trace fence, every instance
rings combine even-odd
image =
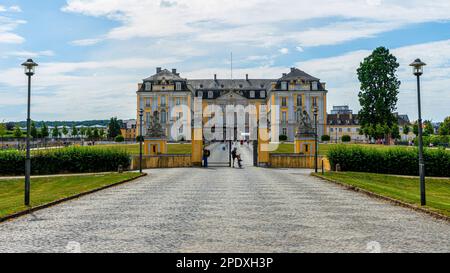
[[[314,156],[309,156],[298,154],[269,154],[269,167],[274,168],[303,168],[312,169],[315,167]],[[321,169],[323,163],[324,170],[331,171],[331,166],[329,160],[324,156],[318,156],[318,168]]]

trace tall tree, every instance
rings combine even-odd
[[[77,127],[74,125],[76,124],[72,125],[71,133],[72,137],[78,137],[78,133],[79,135]]]
[[[3,145],[3,139],[7,132],[6,125],[5,123],[0,123],[0,135],[2,143]]]
[[[359,118],[362,132],[366,135],[375,138],[379,138],[380,128],[385,128],[383,137],[387,139],[387,135],[391,133],[394,126],[397,122],[397,119],[393,113],[396,109],[398,91],[401,83],[398,79],[396,73],[399,66],[396,57],[390,54],[389,50],[383,47],[380,47],[374,50],[372,54],[364,59],[357,71],[358,77],[360,84],[359,100],[361,107],[359,114]]]
[[[416,122],[418,121],[414,122],[413,127],[413,132],[417,137],[418,135],[418,130],[419,132],[418,127],[419,129],[418,124],[418,122]]]
[[[22,130],[21,130],[19,125],[16,125],[14,130],[13,135],[16,138],[20,138],[24,135],[23,134]]]
[[[52,137],[54,138],[58,138],[59,134],[59,131],[58,126],[54,126],[54,128],[52,130]]]
[[[445,118],[444,122],[440,125],[439,132],[440,135],[450,135],[450,116],[449,116]]]
[[[98,128],[94,128],[92,135],[92,137],[94,141],[98,141],[100,137],[100,136]]]
[[[105,131],[102,127],[99,131],[99,135],[100,139],[104,139],[105,137]]]
[[[424,125],[424,135],[426,136],[433,135],[434,133],[434,128],[431,121],[427,120],[426,120],[423,125]]]
[[[120,127],[121,129],[121,125],[117,118],[118,117],[114,117],[110,119],[110,122],[108,126],[109,130],[108,135],[109,138],[114,138],[119,135],[121,134]]]
[[[403,127],[403,132],[406,136],[407,135],[411,132],[411,129],[408,124],[405,124]]]
[[[45,122],[42,122],[41,132],[40,133],[41,137],[45,139],[46,138],[49,136],[49,132],[48,127]]]
[[[66,126],[64,124],[62,128],[62,135],[63,133],[64,137],[67,137],[68,133],[68,130]]]
[[[85,134],[87,139],[90,140],[92,140],[93,136],[93,133],[91,128],[89,126],[86,130]]]
[[[36,127],[34,120],[31,124],[30,134],[35,140],[38,136],[38,131]]]

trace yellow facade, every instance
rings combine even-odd
[[[167,154],[167,140],[163,139],[144,139],[144,155],[152,155]]]
[[[315,145],[315,141],[314,139],[310,140],[304,140],[296,139],[294,143],[294,151],[296,154],[311,155],[311,156],[315,154],[315,149],[316,149]]]

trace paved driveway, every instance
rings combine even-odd
[[[166,169],[150,170],[148,176],[134,182],[100,192],[41,211],[0,225],[0,252],[62,252],[79,249],[84,252],[368,252],[367,247],[377,250],[379,246],[382,252],[450,252],[450,224],[425,215],[359,194],[309,176],[307,171],[301,170],[254,168],[247,165],[245,169],[218,168]],[[246,163],[251,163],[250,149],[243,147],[241,152]]]

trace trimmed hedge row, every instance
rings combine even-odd
[[[89,147],[70,147],[68,148],[58,149],[47,151],[32,155],[31,162],[31,172],[35,175],[71,173],[104,172],[113,171],[117,171],[120,164],[125,169],[129,168],[131,161],[128,153],[117,149],[97,149]],[[0,175],[23,175],[25,166],[25,153],[13,150],[0,152]]]
[[[327,155],[333,168],[339,163],[342,171],[347,171],[406,175],[419,176],[418,157],[418,148],[392,148],[388,147],[384,149],[377,149],[359,146],[337,145],[330,148]],[[450,177],[450,152],[442,149],[424,149],[425,172],[427,176],[446,177]]]

